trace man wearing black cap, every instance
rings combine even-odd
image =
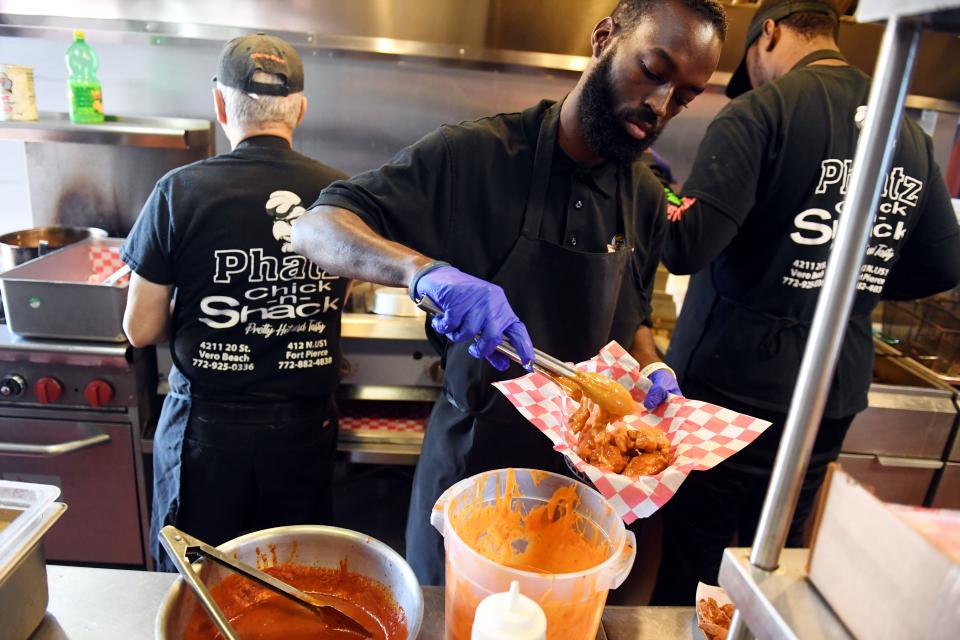
[[[775,0],[762,3],[748,29],[745,56],[727,88],[731,101],[709,126],[678,205],[668,207],[669,226],[663,261],[674,274],[694,273],[665,359],[676,371],[686,395],[771,421],[773,425],[754,443],[712,470],[691,474],[664,509],[664,554],[653,599],[655,604],[691,604],[698,581],[715,584],[723,550],[737,535],[740,546],[752,543],[845,195],[871,79],[845,61],[837,46],[838,14],[831,1],[788,2]],[[960,283],[960,235],[943,179],[933,159],[931,140],[907,117],[901,127],[858,284],[858,292],[788,540],[791,546],[801,545],[803,528],[828,463],[836,459],[851,419],[867,405],[873,358],[870,314],[880,299],[914,299],[947,290]]]
[[[332,466],[337,426],[333,395],[338,372],[341,311],[347,281],[328,274],[290,250],[290,226],[326,185],[347,176],[292,150],[292,134],[307,109],[302,62],[293,47],[278,38],[259,34],[232,39],[221,52],[213,91],[215,111],[232,151],[171,171],[158,182],[123,247],[122,258],[133,270],[123,326],[132,345],[146,346],[169,338],[174,367],[154,441],[154,490],[151,529],[152,553],[162,568],[173,568],[157,543],[157,530],[170,523],[214,545],[249,531],[276,526],[330,521]]]

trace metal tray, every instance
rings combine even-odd
[[[119,248],[124,240],[120,238],[102,238],[75,243],[0,274],[0,289],[2,293],[7,322],[12,333],[27,337],[120,342],[127,340],[121,326],[127,298],[126,277],[110,287],[97,284],[124,265],[119,259]]]
[[[0,481],[0,506],[8,516],[10,512],[16,514],[0,534],[3,539],[3,545],[0,549],[0,610],[3,614],[3,627],[0,631],[0,638],[28,638],[41,622],[45,614],[48,602],[48,588],[42,539],[45,534],[67,508],[63,503],[51,502],[60,492],[56,487],[45,485]]]
[[[5,560],[22,540],[37,523],[47,508],[60,495],[60,488],[50,485],[0,480],[0,577],[2,577]]]

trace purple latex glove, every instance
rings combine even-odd
[[[525,326],[512,310],[501,287],[467,274],[451,266],[443,266],[427,273],[418,280],[414,294],[418,297],[425,295],[430,297],[443,312],[443,316],[434,316],[431,322],[432,328],[454,342],[460,342],[477,339],[467,350],[475,358],[485,358],[500,372],[508,368],[510,360],[495,349],[506,337],[512,343],[527,369],[531,370],[534,357],[533,346]]]
[[[666,369],[658,369],[650,374],[648,377],[652,383],[643,402],[644,407],[649,411],[653,411],[668,398],[668,394],[683,396],[673,373]]]

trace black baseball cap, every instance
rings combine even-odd
[[[261,33],[238,37],[228,41],[221,52],[214,81],[249,94],[277,96],[286,96],[292,93],[302,92],[304,87],[304,73],[301,59],[293,47],[282,39]],[[284,80],[281,84],[274,84],[255,82],[253,76],[256,71],[261,71],[279,76]]]
[[[783,0],[764,0],[759,5],[747,29],[743,56],[737,68],[733,74],[726,88],[726,96],[733,98],[752,89],[746,66],[746,52],[750,47],[761,35],[765,21],[769,19],[777,22],[795,13],[821,13],[834,16],[839,22],[839,11],[836,0],[807,0],[803,1]]]

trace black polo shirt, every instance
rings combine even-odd
[[[544,101],[522,112],[501,114],[457,125],[444,125],[397,154],[388,164],[347,181],[336,182],[322,192],[315,204],[337,206],[354,212],[377,233],[434,258],[448,261],[459,269],[483,279],[491,280],[519,237],[531,182],[539,127],[545,111],[555,103]],[[594,167],[580,167],[557,147],[555,151],[540,239],[582,252],[606,252],[615,235],[623,233],[617,202],[622,202],[638,239],[632,258],[632,279],[642,303],[636,324],[651,324],[650,303],[665,227],[663,189],[647,167],[638,161],[632,164],[630,184],[619,184],[617,166],[610,161]]]
[[[176,169],[163,177],[156,185],[120,252],[137,274],[154,283],[175,286],[171,347],[175,370],[170,377],[171,391],[214,400],[269,400],[327,396],[333,389],[339,373],[341,311],[347,281],[326,273],[291,250],[290,225],[330,182],[347,177],[341,172],[294,152],[283,138],[262,135],[242,141],[235,150]]]
[[[794,69],[778,80],[738,97],[726,106],[708,128],[683,191],[685,203],[672,211],[663,262],[676,274],[695,271],[666,358],[681,376],[691,376],[727,395],[762,408],[785,412],[789,406],[844,201],[848,196],[854,154],[860,133],[857,120],[864,112],[871,79],[854,67],[813,65]],[[904,118],[875,216],[866,253],[857,281],[857,293],[825,411],[826,418],[847,417],[865,408],[872,375],[873,349],[870,315],[881,298],[917,298],[952,288],[960,277],[960,234],[944,181],[934,161],[931,141],[913,120]]]

